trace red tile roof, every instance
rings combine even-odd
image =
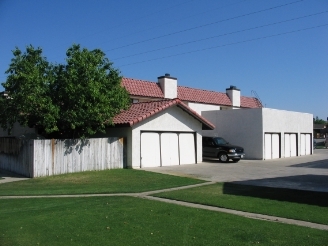
[[[178,98],[184,101],[195,102],[210,104],[231,106],[231,101],[229,97],[224,93],[211,91],[192,88],[180,86],[178,86]]]
[[[231,100],[226,93],[205,90],[186,87],[182,86],[177,86],[178,94],[178,98],[183,101],[202,103],[217,105],[232,106]],[[144,97],[164,99],[164,95],[159,84],[160,83],[156,83],[147,81],[128,78],[122,78],[122,85],[126,88],[130,95]],[[250,97],[241,96],[241,107],[246,108],[257,108],[262,107],[260,102],[256,98]]]
[[[116,125],[124,125],[131,126],[148,118],[151,116],[156,114],[164,110],[173,106],[177,106],[195,118],[203,124],[203,129],[207,129],[211,130],[215,128],[215,126],[196,112],[182,102],[178,99],[172,99],[170,100],[152,101],[132,104],[128,110],[123,111],[119,114],[114,117],[113,122]]]
[[[241,96],[241,107],[246,108],[261,108],[262,106],[261,102],[256,98],[252,97],[249,97]]]
[[[130,95],[139,96],[149,97],[160,98],[164,98],[164,95],[159,84],[158,83],[150,82],[142,80],[139,80],[127,78],[123,78],[122,81],[122,85],[126,88]]]

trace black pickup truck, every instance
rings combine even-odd
[[[220,137],[204,137],[202,138],[203,144],[203,157],[208,157],[219,158],[220,162],[227,162],[231,159],[233,162],[237,162],[245,156],[244,150],[242,147],[231,145],[224,139]]]

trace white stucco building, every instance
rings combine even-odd
[[[179,86],[176,78],[167,75],[158,77],[158,82],[153,82],[135,79],[123,78],[122,83],[130,95],[132,104],[130,109],[122,112],[114,118],[115,127],[108,128],[106,134],[97,134],[93,137],[126,137],[127,167],[134,168],[202,163],[202,136],[221,136],[233,144],[244,147],[247,159],[270,159],[313,154],[312,146],[313,116],[310,114],[263,108],[261,103],[257,98],[242,96],[240,90],[233,85],[226,89],[225,93]],[[17,137],[25,133],[36,134],[35,129],[15,127],[13,136]],[[3,131],[0,136],[8,136]]]
[[[203,130],[201,135],[208,136],[220,136],[227,139],[230,142],[237,145],[243,146],[246,154],[246,158],[251,159],[270,159],[290,157],[295,156],[308,155],[313,153],[313,142],[312,138],[313,120],[313,115],[311,114],[288,111],[266,108],[259,108],[257,109],[227,110],[221,111],[203,111],[202,116],[207,119],[215,125],[215,130]]]
[[[132,168],[152,167],[189,164],[194,164],[202,162],[202,140],[201,131],[204,129],[213,129],[214,127],[211,123],[184,104],[178,99],[154,101],[132,104],[130,108],[115,117],[113,121],[116,127],[108,128],[105,134],[97,134],[96,137],[103,137],[107,136],[116,137],[125,137],[127,140],[127,167]]]
[[[123,78],[122,84],[126,88],[134,102],[138,102],[162,100],[166,98],[178,98],[196,112],[201,115],[216,127],[212,130],[203,130],[200,135],[207,136],[220,136],[232,143],[244,147],[247,159],[270,159],[313,154],[313,149],[312,142],[313,120],[312,114],[272,109],[263,108],[261,103],[257,98],[242,96],[240,90],[235,86],[231,86],[227,88],[225,93],[185,87],[177,85],[177,79],[167,74],[158,78],[157,83],[147,81]]]

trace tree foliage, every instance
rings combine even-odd
[[[99,132],[104,132],[106,127],[113,124],[111,119],[122,110],[129,107],[129,97],[127,91],[121,85],[121,79],[120,72],[112,66],[112,64],[101,50],[97,49],[93,50],[81,49],[79,45],[74,45],[66,51],[66,64],[50,64],[42,54],[42,49],[28,46],[24,53],[17,48],[13,52],[14,57],[11,62],[7,71],[8,76],[6,82],[2,84],[9,96],[0,98],[0,123],[2,128],[10,132],[15,122],[25,126],[36,127],[41,136],[59,138],[74,138],[87,137]]]
[[[316,116],[316,118],[313,118],[313,123],[316,124],[325,124],[328,123],[324,120],[318,118],[320,117]]]

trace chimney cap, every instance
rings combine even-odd
[[[225,90],[238,90],[239,92],[239,90],[236,86],[232,85],[230,85],[230,87]]]
[[[163,76],[158,77],[158,79],[159,79],[167,78],[176,80],[178,79],[174,77],[170,77],[172,76],[168,73],[164,73],[166,74]]]

